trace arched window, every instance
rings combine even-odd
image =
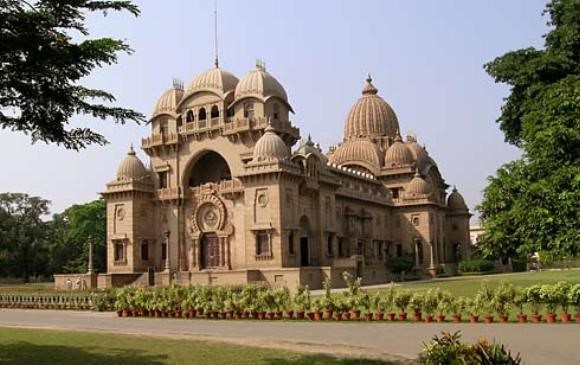
[[[294,255],[295,254],[294,241],[294,235],[292,231],[289,233],[288,240],[288,251],[290,255]]]
[[[189,110],[186,115],[186,123],[190,123],[194,121],[194,115],[192,111],[190,110]]]
[[[201,108],[199,111],[198,116],[198,120],[206,120],[206,110],[205,108]]]
[[[418,262],[416,263],[422,266],[424,262],[423,253],[423,246],[421,241],[420,240],[416,240],[415,245]]]
[[[218,118],[219,116],[219,110],[217,106],[215,105],[213,106],[212,106],[211,110],[211,114],[210,114],[212,119],[214,118]]]
[[[235,113],[234,110],[234,108],[231,108],[227,109],[226,113],[227,117],[233,117]]]
[[[328,233],[327,240],[327,252],[328,256],[333,256],[333,243],[332,236],[329,234]]]
[[[253,118],[254,116],[254,107],[253,103],[249,102],[247,102],[243,104],[244,110],[244,117],[247,118]]]
[[[279,118],[279,104],[275,103],[274,105],[273,103],[273,118],[274,120],[278,120]]]

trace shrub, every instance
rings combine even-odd
[[[437,290],[430,289],[425,293],[423,303],[423,309],[425,313],[429,315],[433,315],[438,305],[438,295]]]
[[[410,291],[406,290],[399,290],[396,294],[394,300],[395,305],[397,306],[401,313],[405,312],[409,304],[412,297],[412,293]]]
[[[423,309],[425,299],[423,293],[419,292],[417,292],[412,294],[412,296],[410,300],[410,306],[412,309],[414,313],[421,313]]]
[[[514,300],[516,294],[515,289],[512,284],[508,284],[502,281],[499,286],[495,289],[493,301],[496,312],[500,315],[508,315],[510,307]]]
[[[495,266],[491,261],[483,259],[476,259],[472,260],[464,260],[459,262],[458,267],[459,271],[463,273],[484,272],[488,272],[494,270]]]
[[[395,274],[400,274],[403,272],[410,272],[414,265],[413,259],[409,256],[404,255],[400,257],[392,257],[387,260],[386,265],[391,272]]]
[[[527,287],[525,290],[525,294],[527,302],[531,305],[534,314],[537,315],[539,312],[542,302],[541,286],[539,285],[532,285],[534,286]]]
[[[571,287],[568,293],[568,295],[569,303],[575,306],[576,308],[576,313],[580,315],[580,284],[575,284],[575,285]]]
[[[513,272],[525,272],[527,269],[527,260],[525,259],[516,259],[512,260],[512,266]]]

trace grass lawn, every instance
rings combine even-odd
[[[563,270],[561,271],[553,271],[531,272],[490,275],[454,277],[428,282],[423,281],[419,282],[414,282],[402,283],[402,287],[406,289],[417,290],[425,290],[439,287],[440,289],[450,291],[453,295],[467,296],[471,296],[475,295],[483,281],[487,281],[490,287],[495,288],[502,281],[508,282],[516,286],[523,287],[529,286],[535,284],[552,284],[561,281],[567,281],[571,283],[580,283],[580,270]]]
[[[42,364],[51,365],[55,364],[66,365],[73,364],[92,365],[119,365],[206,364],[298,365],[305,364],[319,365],[334,364],[386,365],[390,363],[375,360],[341,359],[320,355],[308,355],[284,351],[189,340],[175,340],[160,338],[78,332],[0,328],[0,364],[20,364],[33,365]]]

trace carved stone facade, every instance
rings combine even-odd
[[[435,162],[412,135],[402,140],[396,115],[387,102],[380,97],[370,78],[365,83],[361,98],[355,103],[346,120],[344,141],[325,153],[309,138],[291,151],[301,136],[288,117],[293,112],[284,87],[259,64],[241,80],[219,67],[203,72],[185,88],[178,81],[160,97],[151,118],[152,135],[142,140],[142,148],[151,160],[147,169],[131,149],[103,194],[107,202],[108,225],[108,272],[98,276],[99,287],[108,287],[132,282],[138,285],[167,284],[174,281],[183,284],[234,284],[264,281],[273,286],[307,284],[314,288],[320,287],[324,278],[331,277],[336,285],[341,285],[340,274],[346,270],[362,277],[364,283],[381,283],[391,279],[384,262],[390,257],[408,255],[415,260],[415,274],[432,275],[438,270],[453,272],[458,258],[468,254],[470,212],[456,189],[447,197],[447,186]]]

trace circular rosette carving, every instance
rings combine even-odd
[[[209,195],[201,198],[198,203],[197,207],[192,218],[192,232],[212,232],[222,230],[224,226],[226,214],[225,206],[219,198],[213,195]]]

